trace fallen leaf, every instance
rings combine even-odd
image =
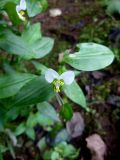
[[[94,134],[86,138],[87,144],[87,149],[88,147],[92,155],[92,159],[90,160],[104,160],[104,156],[106,153],[106,146],[104,142],[101,137],[97,134]]]
[[[72,119],[66,123],[66,127],[68,132],[72,138],[75,138],[82,135],[84,128],[85,127],[84,120],[79,112],[75,112],[73,115]]]

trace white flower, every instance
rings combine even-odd
[[[54,88],[56,92],[60,92],[60,87],[64,85],[64,84],[69,85],[74,81],[75,75],[73,71],[67,71],[63,73],[60,75],[54,70],[52,69],[48,69],[45,74],[45,77],[46,81],[50,82],[48,83],[53,83],[53,84],[55,88]]]
[[[25,13],[24,11],[26,10],[26,1],[24,0],[20,0],[20,4],[16,6],[16,11],[19,17],[22,21],[25,21],[27,19],[24,17]]]

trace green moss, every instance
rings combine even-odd
[[[111,89],[110,88],[112,84],[109,82],[103,82],[105,83],[99,86],[95,86],[94,88],[94,92],[95,98],[96,100],[104,102],[108,97],[110,93]]]

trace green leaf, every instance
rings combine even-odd
[[[80,152],[76,152],[78,151],[74,148],[75,147],[71,145],[67,145],[67,147],[65,147],[63,155],[65,156],[63,157],[71,157],[69,158],[74,159],[78,157],[79,153]],[[72,158],[73,157],[75,158]]]
[[[37,111],[36,116],[38,124],[42,125],[43,126],[49,126],[54,124],[53,120],[49,117],[45,116],[45,115],[38,112]]]
[[[57,151],[53,151],[51,156],[51,160],[59,160],[60,159],[60,155]]]
[[[35,140],[35,132],[33,128],[27,128],[25,132],[26,134],[30,139]]]
[[[4,131],[4,127],[5,115],[7,111],[7,110],[2,104],[1,102],[0,105],[0,132]]]
[[[35,56],[35,52],[32,51],[32,49],[31,45],[28,45],[27,42],[26,42],[19,36],[17,36],[10,31],[6,30],[8,31],[3,32],[3,34],[0,38],[0,48],[8,52],[8,53],[18,55],[25,59],[32,59],[33,57],[34,54]],[[11,40],[12,38],[12,42]]]
[[[65,55],[64,60],[66,63],[79,70],[90,71],[92,71],[104,68],[109,65],[113,62],[114,56],[113,52],[108,48],[102,45],[94,43],[80,43],[82,44],[78,44],[77,46],[79,50],[79,51],[73,54],[67,54]]]
[[[77,83],[75,81],[70,85],[64,85],[63,87],[64,93],[65,91],[66,96],[74,102],[83,107],[84,108],[86,108],[87,107],[86,102],[86,100],[83,92]]]
[[[54,44],[54,40],[51,38],[47,37],[43,37],[43,38],[39,40],[34,43],[33,43],[32,47],[35,52],[35,55],[32,56],[37,59],[40,58],[41,58],[48,54],[52,49]]]
[[[27,127],[30,128],[35,127],[37,125],[37,121],[36,114],[35,113],[31,113],[28,118],[26,124]]]
[[[44,103],[39,103],[37,106],[39,112],[44,116],[46,116],[55,121],[59,122],[60,121],[56,111],[55,110],[52,105],[46,102],[42,102]]]
[[[19,25],[21,21],[20,20],[17,14],[16,9],[16,5],[17,4],[13,3],[10,2],[5,5],[5,10],[7,13],[9,17],[13,24],[14,25]]]
[[[46,160],[51,160],[51,156],[53,152],[53,150],[46,150],[43,154],[43,159]]]
[[[33,104],[35,104],[48,100],[52,97],[53,97],[54,94],[52,86],[48,83],[46,81],[44,77],[42,76],[37,78],[36,78],[25,85],[20,91],[13,99],[10,104],[11,107],[18,106],[25,106]]]
[[[63,119],[67,120],[67,121],[71,119],[73,115],[73,111],[71,105],[67,103],[63,105],[60,111],[60,115],[61,115]]]
[[[75,150],[77,149],[72,145],[68,144],[67,143],[63,141],[63,142],[60,143],[56,145],[55,150],[58,150],[58,152],[61,151],[63,157],[66,158],[70,158],[71,160],[76,158],[76,156],[77,158],[79,154],[79,150]]]
[[[1,144],[0,145],[0,151],[1,153],[5,153],[8,149],[8,148]]]
[[[10,31],[8,30],[4,31],[0,37],[0,48],[6,51],[11,54],[19,55],[21,57],[25,59],[41,58],[48,54],[52,49],[53,48],[54,40],[52,38],[44,37],[41,38],[40,31],[37,30],[39,30],[38,23],[37,25],[33,25],[33,26],[23,33],[22,37],[14,34]],[[36,33],[33,37],[33,33],[35,33],[35,30],[33,30],[37,28]],[[29,31],[32,30],[31,32]],[[12,42],[11,40],[12,38]]]
[[[70,136],[66,129],[63,129],[59,132],[58,132],[54,140],[54,144],[57,144],[63,141],[70,141]]]
[[[15,150],[10,140],[7,140],[7,143],[8,149],[13,159],[16,159],[15,152]]]
[[[29,17],[32,17],[40,13],[47,8],[48,5],[46,0],[26,0],[27,4],[27,10]]]
[[[25,124],[26,123],[20,123],[22,124],[18,125],[15,131],[15,135],[18,136],[25,132],[26,127]]]
[[[38,40],[42,38],[41,32],[41,28],[40,23],[36,23],[32,25],[31,25],[27,28],[26,29],[22,34],[22,38],[27,42],[30,44],[32,44],[32,43],[37,41]]]
[[[16,107],[9,109],[6,111],[5,117],[4,117],[5,123],[9,121],[10,122],[11,120],[15,120],[20,114],[21,113],[21,108]],[[9,107],[9,105],[8,104],[6,105],[7,106]],[[6,100],[6,99],[5,99]],[[8,103],[9,103],[9,102]]]
[[[42,153],[47,147],[46,139],[47,138],[43,137],[38,141],[37,146]]]
[[[6,4],[10,2],[14,2],[16,5],[19,0],[0,0],[0,9],[3,9]]]
[[[47,10],[48,6],[48,1],[46,0],[40,0],[40,1],[42,8],[43,11]]]
[[[16,71],[15,70],[9,63],[5,62],[3,64],[3,69],[6,74],[13,74],[18,72]]]
[[[53,120],[52,120],[48,117],[41,114],[42,113],[36,112],[38,113],[31,113],[27,120],[26,126],[29,128],[35,127],[38,123],[39,124],[42,126],[46,126],[53,125]]]
[[[109,0],[107,9],[107,13],[111,14],[116,13],[120,14],[120,0]]]
[[[14,95],[27,83],[36,77],[35,75],[23,73],[16,73],[14,74],[2,76],[0,78],[0,98],[6,98]]]

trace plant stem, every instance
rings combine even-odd
[[[56,93],[56,98],[60,106],[62,106],[64,103],[60,95],[58,94],[60,93]]]

